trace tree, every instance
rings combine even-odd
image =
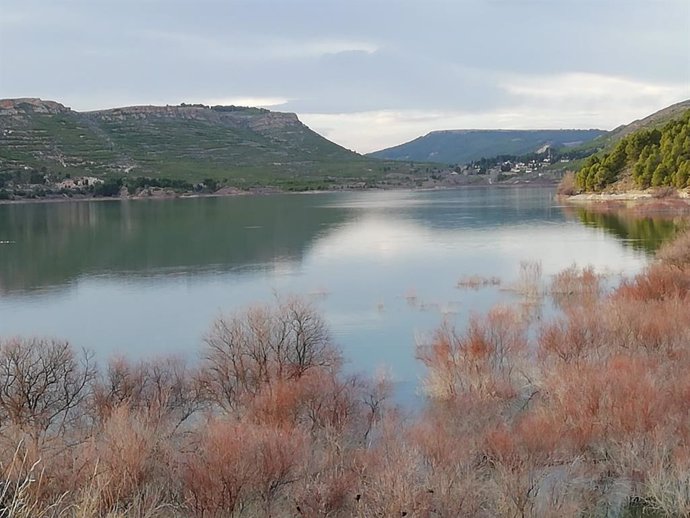
[[[61,431],[74,416],[74,411],[86,398],[88,385],[94,376],[95,372],[90,354],[85,351],[80,354],[76,353],[67,342],[33,339],[13,339],[0,343],[0,423],[6,421],[22,429],[37,439],[39,435],[53,428]]]
[[[334,346],[325,323],[311,305],[301,299],[293,298],[271,306],[255,307],[243,313],[217,319],[205,340],[202,369],[203,373],[202,384],[212,401],[226,409],[236,409],[247,396],[256,396],[265,385],[271,385],[280,380],[299,378],[312,368],[337,369],[341,362],[341,354]]]

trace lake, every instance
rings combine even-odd
[[[545,278],[575,263],[615,275],[635,273],[646,264],[650,252],[673,231],[673,223],[648,219],[631,221],[560,207],[553,199],[553,190],[541,188],[481,188],[464,190],[356,192],[162,200],[98,201],[0,206],[0,336],[35,335],[67,339],[74,345],[94,350],[101,362],[114,354],[138,357],[174,354],[194,357],[210,324],[216,316],[282,295],[298,294],[310,298],[323,313],[348,362],[346,369],[370,374],[384,368],[406,391],[413,391],[423,370],[414,358],[415,336],[427,334],[447,318],[462,326],[472,312],[483,312],[498,302],[516,300],[516,295],[497,286],[477,290],[457,289],[457,281],[466,275],[499,276],[504,287],[516,281],[521,260],[541,260]]]

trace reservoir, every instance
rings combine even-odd
[[[423,368],[414,357],[415,341],[433,331],[445,319],[461,327],[471,314],[484,312],[497,303],[515,303],[520,298],[508,288],[518,280],[521,261],[540,261],[544,279],[572,265],[590,266],[614,279],[640,271],[660,241],[673,232],[673,223],[648,219],[631,221],[562,207],[553,199],[553,189],[522,187],[427,191],[376,191],[158,200],[100,201],[0,205],[0,336],[43,336],[69,340],[75,347],[92,349],[101,364],[111,356],[152,357],[170,354],[194,358],[211,323],[217,316],[293,294],[309,299],[324,316],[346,360],[346,370],[372,374],[383,369],[399,386],[414,390]],[[476,289],[458,288],[458,281],[469,276],[498,277],[502,283]]]

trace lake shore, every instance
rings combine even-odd
[[[442,190],[490,188],[504,189],[509,188],[556,188],[557,182],[544,180],[539,182],[501,183],[477,183],[449,185],[419,186],[397,186],[393,187],[375,186],[364,188],[345,187],[336,189],[291,191],[268,187],[245,190],[232,187],[224,187],[213,193],[175,192],[171,190],[164,189],[147,194],[141,194],[107,197],[87,195],[78,195],[68,196],[64,195],[6,200],[0,200],[0,205],[27,204],[62,203],[93,201],[124,201],[217,198],[245,196],[263,196],[281,194],[322,194],[327,193],[350,192],[399,191],[420,192]]]
[[[672,212],[685,213],[690,212],[690,189],[662,193],[658,190],[652,189],[645,190],[632,190],[623,192],[599,193],[584,193],[572,195],[557,195],[557,200],[563,204],[583,207],[595,211],[628,211],[645,214],[647,213]]]

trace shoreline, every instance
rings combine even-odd
[[[573,195],[556,195],[556,200],[568,206],[585,208],[597,212],[614,212],[621,211],[635,213],[639,215],[665,213],[676,213],[684,215],[690,212],[690,189],[678,190],[667,193],[661,193],[657,190],[648,189],[646,190],[634,190],[618,193],[584,193]]]
[[[35,198],[14,200],[0,200],[1,205],[68,203],[89,202],[94,201],[101,202],[105,201],[118,202],[147,200],[151,201],[208,198],[220,198],[246,196],[293,195],[310,195],[346,192],[382,192],[386,191],[415,192],[420,192],[463,189],[493,188],[556,188],[557,183],[548,183],[476,184],[455,185],[420,187],[391,187],[349,188],[322,190],[287,191],[278,189],[266,188],[245,191],[233,188],[224,188],[226,192],[202,193],[165,193],[158,195],[144,196],[136,195],[107,197],[85,196],[66,197],[68,196]]]

